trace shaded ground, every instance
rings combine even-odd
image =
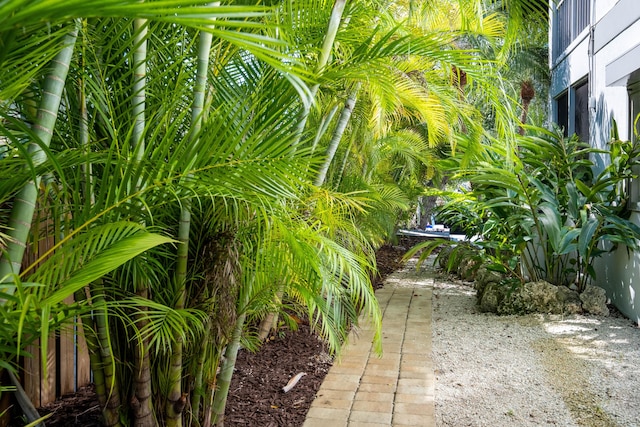
[[[45,421],[46,427],[65,427],[69,426],[98,427],[102,426],[102,417],[99,404],[97,400],[93,386],[82,387],[77,393],[67,395],[52,404],[38,410],[41,416],[52,414],[50,418]]]
[[[301,325],[297,332],[286,331],[284,337],[275,337],[255,354],[243,350],[239,354],[227,404],[225,426],[258,426],[262,427],[289,426],[301,426],[320,386],[332,363],[322,343],[315,334],[311,333],[308,325]],[[375,288],[381,287],[385,277],[402,266],[400,260],[406,249],[400,246],[384,246],[377,254],[379,276],[372,281]],[[292,377],[301,372],[306,373],[291,391],[284,393],[282,389]]]
[[[331,359],[325,351],[323,344],[316,335],[311,333],[308,325],[301,325],[296,332],[288,331],[281,337],[270,337],[273,339],[261,347],[260,351],[254,354],[244,350],[239,353],[229,395],[224,426],[299,426],[303,424],[307,411],[332,363]],[[300,373],[306,373],[288,393],[284,393],[282,389],[290,379]]]
[[[283,426],[301,426],[320,386],[332,363],[322,343],[306,324],[301,324],[297,331],[284,331],[273,337],[255,354],[243,350],[239,353],[227,405],[225,426],[229,427],[238,426],[256,426],[260,427]],[[87,387],[74,394],[64,397],[55,403],[39,409],[41,415],[52,413],[51,418],[46,421],[47,427],[58,427],[81,426],[89,427],[100,426],[100,411],[92,387]],[[412,242],[402,241],[399,246],[384,246],[377,253],[379,276],[371,280],[376,289],[381,287],[385,277],[402,266],[400,259]],[[301,372],[307,373],[287,394],[281,390],[292,377]]]

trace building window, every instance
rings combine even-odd
[[[640,138],[640,118],[637,123],[636,120],[640,114],[640,81],[636,81],[628,85],[629,101],[629,111],[630,115],[629,120],[629,139],[634,142],[638,142]],[[627,185],[629,193],[630,208],[636,210],[640,210],[640,182],[636,179],[632,179]],[[633,171],[635,175],[640,176],[640,167],[636,167]]]
[[[561,0],[556,4],[554,26],[554,59],[558,58],[567,48],[589,24],[590,18],[590,1],[584,0]]]
[[[589,142],[589,98],[588,81],[584,81],[577,85],[573,88],[575,101],[574,116],[574,131],[582,142]]]
[[[556,99],[557,124],[562,130],[565,137],[569,136],[569,95],[568,91],[566,91]]]
[[[563,131],[565,137],[576,134],[582,142],[589,142],[589,90],[588,79],[585,79],[570,88],[555,99],[556,105],[556,123]]]

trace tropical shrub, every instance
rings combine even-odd
[[[519,139],[519,150],[511,163],[506,155],[507,151],[496,142],[474,166],[457,175],[471,182],[472,189],[451,199],[441,209],[440,216],[450,221],[449,225],[459,225],[472,235],[481,237],[476,244],[484,249],[486,253],[523,282],[545,280],[557,285],[574,285],[582,291],[590,281],[597,279],[593,264],[596,258],[622,244],[631,250],[638,249],[639,227],[629,220],[627,185],[638,163],[639,144],[613,139],[606,150],[593,149],[575,137],[564,138],[560,132],[535,129],[535,135]],[[595,170],[594,156],[603,156],[606,166],[597,174]]]
[[[432,2],[307,1],[281,2],[90,0],[41,1],[19,0],[0,4],[3,50],[0,60],[0,311],[3,320],[0,369],[15,370],[27,342],[60,326],[68,318],[81,315],[105,425],[169,426],[222,424],[226,391],[239,345],[252,346],[250,323],[276,308],[279,292],[304,306],[317,329],[336,351],[362,309],[379,325],[379,311],[367,276],[373,267],[372,248],[393,232],[390,225],[422,179],[425,146],[454,143],[457,129],[477,132],[476,112],[461,100],[453,70],[461,70],[484,91],[492,90],[491,65],[478,50],[459,47],[473,34],[491,43],[504,34],[503,20],[477,0],[442,2],[437,9]],[[38,228],[30,228],[35,215],[50,211],[56,245],[33,265],[21,266],[25,248],[38,242]],[[511,1],[516,13],[535,9],[528,1]],[[75,295],[76,304],[62,302]]]

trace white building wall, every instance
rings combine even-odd
[[[599,21],[621,0],[596,0],[591,4],[595,3],[595,22]],[[588,0],[586,1],[592,1]]]
[[[582,32],[556,60],[552,62],[552,80],[550,94],[553,99],[581,80],[588,76],[590,81],[590,142],[596,147],[605,148],[610,138],[612,118],[616,121],[620,137],[624,139],[630,139],[630,116],[627,83],[629,75],[635,68],[640,69],[640,41],[640,0],[590,0],[592,9],[591,27]],[[604,287],[615,305],[626,315],[640,323],[640,253],[628,253],[626,248],[620,248],[613,254],[603,256],[597,263],[597,285]],[[640,212],[636,211],[631,215],[634,221],[640,225]],[[596,159],[596,164],[601,166],[602,159]],[[573,133],[571,127],[568,132]]]

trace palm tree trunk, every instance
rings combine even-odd
[[[97,289],[99,283],[94,283],[86,290],[87,294],[82,290],[75,293],[76,302],[87,300],[94,306],[93,313],[82,316],[81,326],[84,330],[84,336],[89,350],[90,364],[94,383],[106,427],[121,427],[120,420],[121,399],[120,394],[120,385],[115,374],[114,361],[111,350],[111,342],[109,337],[108,316],[105,311],[105,302],[102,296],[102,289]],[[79,138],[81,148],[89,151],[89,119],[87,106],[85,81],[83,77],[79,80],[79,91],[78,95],[80,111]],[[93,188],[92,169],[91,164],[88,160],[81,167],[85,202],[92,206],[96,203]],[[82,46],[81,69],[85,68],[85,44],[83,41]],[[87,23],[86,19],[82,21],[83,37],[87,34]],[[92,325],[93,331],[88,331],[84,325]]]
[[[525,132],[524,126],[525,125],[528,117],[528,112],[531,101],[530,99],[526,100],[527,99],[523,99],[522,107],[522,111],[520,119],[520,124],[518,128],[518,133],[519,135],[524,136]]]
[[[134,77],[132,103],[132,112],[134,120],[134,124],[131,142],[131,147],[136,162],[140,162],[143,158],[145,148],[144,133],[146,124],[145,119],[146,91],[146,67],[147,45],[147,21],[143,19],[134,19],[134,42],[135,50],[133,56]]]
[[[165,406],[165,422],[167,427],[177,427],[182,426],[182,413],[185,407],[184,397],[182,393],[183,342],[181,337],[177,336],[173,345],[168,375],[170,387]],[[180,309],[184,308],[186,297],[186,284],[187,264],[189,244],[189,236],[191,212],[188,201],[185,201],[181,209],[178,236],[179,243],[177,249],[177,262],[175,276],[177,283],[179,295],[175,305],[176,309]]]
[[[262,320],[258,329],[258,340],[263,341],[268,337],[269,333],[277,327],[278,317],[278,311],[274,310],[269,312]],[[280,306],[282,302],[284,285],[280,284],[276,293],[273,301],[276,306]]]
[[[90,350],[90,361],[95,384],[106,427],[120,427],[120,413],[121,403],[119,382],[116,376],[115,361],[112,353],[108,322],[108,316],[106,312],[106,305],[103,297],[93,297],[91,303],[93,310],[93,315],[83,317],[83,326],[93,324],[95,335],[90,332],[84,334]],[[75,297],[79,301],[84,297],[78,292]],[[93,294],[100,295],[100,291]]]
[[[216,391],[212,408],[214,419],[214,424],[218,427],[224,427],[224,417],[227,399],[233,373],[240,345],[240,341],[246,317],[246,308],[242,306],[241,311],[236,320],[235,328],[231,339],[225,351],[225,357],[217,382],[218,388]]]
[[[343,109],[329,145],[327,149],[325,161],[319,171],[314,184],[317,186],[322,186],[325,182],[327,173],[332,162],[347,125],[354,109],[357,98],[357,94],[360,88],[361,84],[357,83],[347,100]]]
[[[79,80],[78,87],[79,85],[78,93],[80,112],[79,135],[79,141],[82,149],[86,150],[87,156],[89,153],[89,128],[88,124],[89,120],[86,96],[86,84],[85,79],[82,75]],[[91,163],[87,160],[82,166],[82,178],[84,182],[83,188],[84,196],[92,207],[95,203],[95,195],[93,190],[92,169]],[[83,18],[82,27],[83,41],[81,45],[81,69],[85,70],[85,59],[86,55],[84,38],[87,32],[87,21]]]
[[[212,325],[210,320],[207,320],[197,364],[196,371],[194,378],[194,391],[192,396],[191,409],[196,425],[198,425],[199,421],[202,403],[202,398],[205,393],[204,373],[207,351],[206,351],[211,342],[211,336]]]
[[[521,88],[520,95],[522,102],[522,111],[520,119],[520,123],[518,129],[518,134],[523,136],[525,132],[524,126],[527,120],[529,107],[531,102],[535,95],[535,89],[532,82],[530,80],[526,80],[521,83]]]
[[[329,112],[328,114],[324,116],[316,133],[312,147],[312,153],[314,153],[319,142],[326,132],[328,127],[336,113],[340,105],[335,105]]]
[[[199,38],[198,62],[194,92],[194,99],[192,107],[192,124],[190,138],[191,142],[195,144],[202,125],[202,117],[204,106],[211,45],[212,41],[212,33],[201,31]],[[182,415],[185,405],[182,389],[183,344],[182,338],[177,336],[172,355],[169,375],[170,387],[165,410],[167,427],[182,427]],[[176,309],[184,308],[186,297],[186,281],[188,258],[191,211],[190,202],[186,199],[181,208],[178,236],[179,244],[177,251],[178,256],[175,275],[179,293],[176,305]],[[219,2],[212,4],[218,6]]]
[[[34,137],[47,147],[51,141],[59,110],[67,76],[73,54],[79,28],[79,21],[75,21],[69,32],[63,39],[63,47],[53,60],[49,72],[43,84],[42,97],[33,128]],[[6,250],[0,259],[0,282],[5,282],[10,274],[19,274],[33,218],[40,182],[40,176],[27,183],[16,196],[7,227],[7,235],[11,238],[8,241]],[[45,154],[39,144],[31,140],[28,150],[34,165],[39,165],[45,161]],[[6,291],[13,292],[12,288]]]
[[[320,54],[317,66],[315,72],[319,73],[324,69],[328,62],[341,21],[344,9],[346,4],[346,0],[336,0],[334,4]],[[294,147],[298,145],[305,129],[310,111],[311,105],[314,101],[320,84],[316,84],[311,89],[309,102],[304,105],[300,120],[297,126],[296,135],[292,143]]]
[[[148,339],[139,339],[137,346],[134,350],[134,394],[131,400],[131,405],[134,415],[133,427],[156,427],[158,424],[155,418],[152,400],[151,373],[151,368],[149,347]],[[144,319],[144,314],[140,314],[136,320],[136,326],[143,330],[148,324],[148,320]],[[137,295],[143,298],[148,298],[148,288],[137,292]],[[140,311],[144,311],[141,307]]]
[[[146,94],[146,68],[147,46],[147,21],[143,19],[134,19],[134,42],[135,50],[133,56],[134,80],[133,84],[132,111],[134,121],[131,144],[131,150],[133,154],[133,161],[136,165],[142,161],[145,150],[145,143],[144,136],[146,124],[145,116]],[[134,419],[133,426],[138,427],[153,427],[157,425],[154,415],[152,400],[151,368],[148,344],[148,338],[136,340],[134,351],[134,392],[130,402],[133,410]],[[143,298],[149,298],[149,285],[143,280],[135,284],[136,294]],[[135,320],[138,329],[144,329],[148,323],[145,315],[146,307],[140,307]],[[142,181],[137,181],[135,190],[139,190],[142,186]]]
[[[354,138],[352,137],[347,148],[342,160],[340,170],[335,183],[335,184],[337,188],[340,184],[344,176],[347,166],[351,151],[353,147],[354,142]]]

